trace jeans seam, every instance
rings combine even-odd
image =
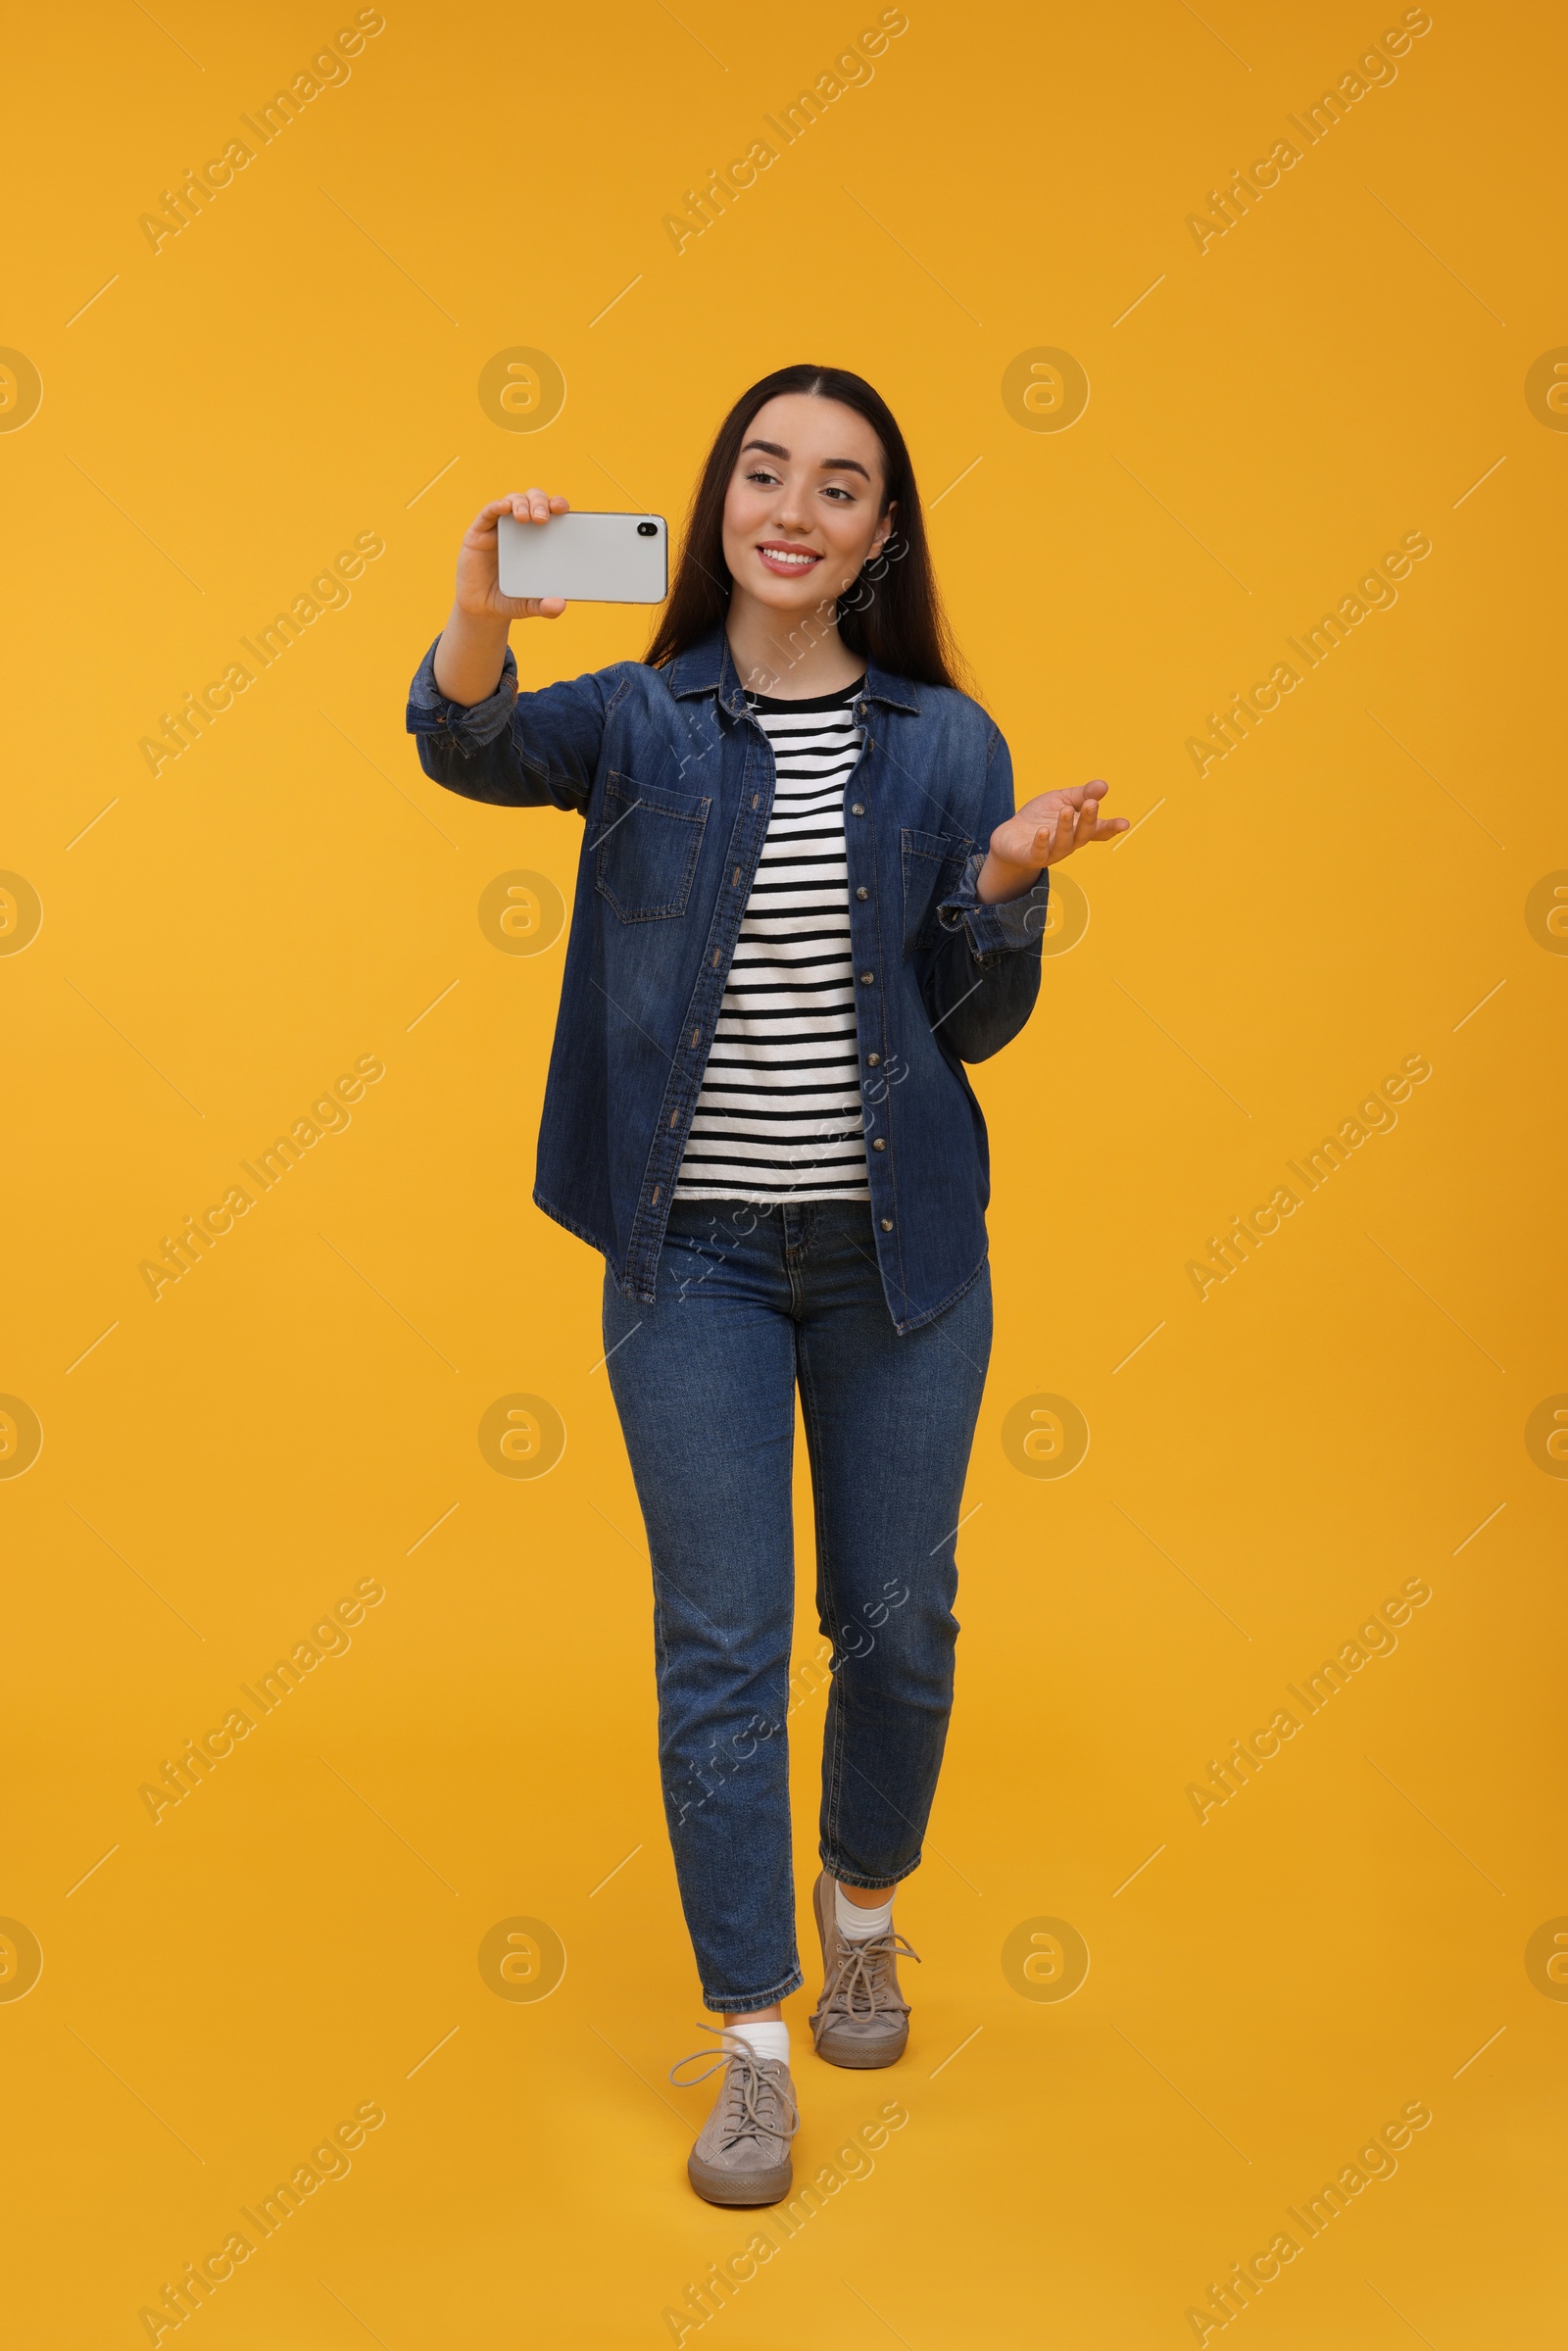
[[[810,1247],[810,1232],[808,1223],[803,1226],[802,1238],[798,1246],[792,1248],[789,1238],[787,1218],[781,1219],[780,1234],[782,1260],[790,1291],[792,1317],[798,1323],[804,1319],[806,1304],[806,1276],[802,1261]],[[797,1373],[799,1373],[799,1360],[797,1356]]]
[[[820,1427],[814,1391],[805,1356],[797,1349],[797,1373],[809,1442],[818,1582],[824,1599],[825,1629],[835,1654],[841,1653],[840,1629],[822,1481],[816,1473],[820,1457]],[[841,1789],[844,1732],[842,1698],[839,1704],[838,1668],[831,1671],[826,1720],[830,1730],[824,1761],[823,1812],[832,1837],[837,1843]]]

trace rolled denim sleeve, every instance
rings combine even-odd
[[[945,929],[965,931],[973,955],[979,959],[1013,954],[1038,944],[1044,935],[1049,898],[1049,873],[1043,869],[1036,884],[1020,898],[997,904],[980,902],[977,892],[978,879],[988,853],[980,850],[970,856],[955,888],[938,906],[938,919]]]
[[[1049,899],[1049,874],[1043,870],[1034,886],[1020,898],[999,904],[981,903],[976,886],[989,850],[985,846],[969,855],[957,879],[936,909],[941,936],[926,990],[934,1032],[959,1059],[970,1062],[988,1058],[1019,1034],[1033,1009],[1040,984],[1041,947]],[[983,842],[1015,810],[1010,754],[1000,732],[994,729],[987,750],[986,775],[977,830]]]
[[[410,688],[407,714],[407,730],[421,738],[448,732],[469,754],[485,747],[504,731],[517,697],[518,683],[516,660],[510,644],[505,649],[501,677],[492,696],[473,706],[463,706],[442,695],[435,679],[434,659],[440,640],[439,636],[425,653]]]
[[[519,692],[516,661],[510,645],[505,652],[501,677],[492,696],[470,707],[442,696],[433,672],[438,638],[427,651],[412,682],[405,718],[425,773],[445,787],[472,800],[507,806],[551,805],[584,810],[599,763],[612,673],[591,673],[530,693]]]

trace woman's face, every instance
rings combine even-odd
[[[784,627],[846,591],[893,532],[896,511],[882,512],[886,466],[880,441],[868,421],[844,404],[806,394],[789,394],[768,401],[751,423],[728,488],[723,518],[723,554],[736,589],[781,617]]]

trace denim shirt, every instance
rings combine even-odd
[[[443,698],[435,682],[433,645],[414,677],[406,717],[425,774],[458,794],[503,807],[553,805],[583,817],[585,828],[539,1138],[534,1202],[604,1254],[622,1294],[650,1304],[668,1212],[774,795],[774,754],[746,703],[722,628],[662,669],[631,661],[523,693],[510,647],[496,693],[470,708]],[[979,1277],[986,1261],[989,1156],[984,1118],[962,1065],[994,1054],[1021,1031],[1038,995],[1048,875],[1021,899],[988,906],[975,894],[992,830],[1015,811],[1009,751],[990,717],[961,692],[906,682],[869,664],[856,710],[864,744],[843,796],[857,1016],[872,1224],[884,1296],[899,1334],[932,1321]]]

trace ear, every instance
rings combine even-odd
[[[897,502],[893,501],[888,507],[880,521],[866,560],[870,561],[879,556],[895,530],[898,511]]]

